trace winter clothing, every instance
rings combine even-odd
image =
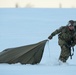
[[[57,33],[58,35],[58,44],[60,45],[61,49],[61,53],[59,59],[60,60],[64,62],[66,62],[70,55],[70,51],[72,46],[75,46],[76,42],[76,40],[74,43],[74,41],[76,38],[76,33],[75,29],[71,30],[70,31],[69,26],[63,26],[53,32],[48,38],[48,39],[52,39],[54,35],[55,36]]]

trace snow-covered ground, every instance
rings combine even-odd
[[[10,9],[0,9],[0,51],[2,51],[7,48],[17,47],[30,44],[33,44],[41,41],[47,39],[47,38],[51,33],[52,32],[56,29],[63,25],[66,25],[68,21],[72,19],[75,20],[76,20],[76,9],[52,9],[54,8],[50,9],[45,9],[33,8],[29,9],[31,8],[18,9],[20,8],[16,9],[12,9],[8,8]],[[58,61],[58,59],[60,52],[60,46],[59,48],[57,41],[58,43],[58,39],[56,35],[53,39],[46,43],[46,44],[44,52],[43,57],[40,63],[36,65],[29,65],[31,64],[23,65],[19,64],[21,63],[15,64],[10,64],[12,65],[6,64],[0,64],[0,75],[18,75],[16,74],[21,75],[75,75],[76,69],[76,50],[72,60],[68,59],[67,63],[69,64],[67,65],[60,65],[62,66],[57,65]]]
[[[11,65],[4,64],[0,65],[0,75],[18,75],[16,74],[21,75],[75,75],[76,71],[76,66],[52,66],[44,64],[45,65],[39,65],[41,64],[37,65],[19,65],[21,64]]]

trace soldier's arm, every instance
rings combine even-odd
[[[60,33],[64,28],[64,26],[60,27],[59,29],[57,29],[53,32],[51,34],[48,38],[48,39],[52,39],[52,37]]]

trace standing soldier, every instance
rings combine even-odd
[[[51,34],[51,35],[47,38],[51,40],[53,37],[54,36],[57,34],[58,34],[58,44],[60,45],[61,49],[61,53],[59,59],[60,62],[66,63],[66,62],[69,57],[70,55],[71,57],[71,47],[73,47],[76,43],[75,41],[74,43],[74,41],[76,37],[75,25],[75,21],[71,20],[70,20],[67,26],[63,26],[56,30],[52,33]]]

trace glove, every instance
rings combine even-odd
[[[51,40],[52,38],[51,34],[50,36],[47,38]]]

